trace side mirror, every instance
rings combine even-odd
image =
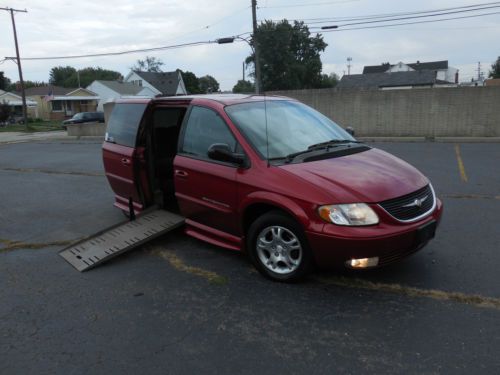
[[[239,166],[246,166],[246,157],[242,154],[234,153],[229,146],[229,145],[221,143],[217,143],[211,145],[208,150],[208,157],[214,160],[236,164]]]
[[[350,126],[346,127],[345,129],[350,135],[354,136],[355,134],[354,128],[353,128]]]

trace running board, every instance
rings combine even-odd
[[[109,260],[114,257],[152,240],[184,224],[184,218],[173,213],[161,209],[157,209],[138,216],[135,220],[119,224],[99,232],[66,248],[59,252],[59,255],[81,272],[91,269]]]

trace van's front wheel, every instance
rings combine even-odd
[[[254,266],[264,275],[274,280],[281,281],[296,281],[303,277],[310,272],[312,264],[311,253],[301,227],[292,219],[277,211],[273,211],[266,214],[257,219],[250,227],[248,233],[248,252]]]

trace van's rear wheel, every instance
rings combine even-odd
[[[263,215],[254,222],[250,227],[248,231],[248,241],[247,246],[250,258],[255,267],[265,276],[278,281],[296,281],[308,274],[312,267],[312,260],[311,253],[301,227],[292,219],[278,211],[273,211]]]

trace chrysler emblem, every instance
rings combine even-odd
[[[416,207],[421,208],[423,203],[428,197],[429,196],[426,196],[420,199],[416,199],[412,202],[403,206],[404,207]]]

